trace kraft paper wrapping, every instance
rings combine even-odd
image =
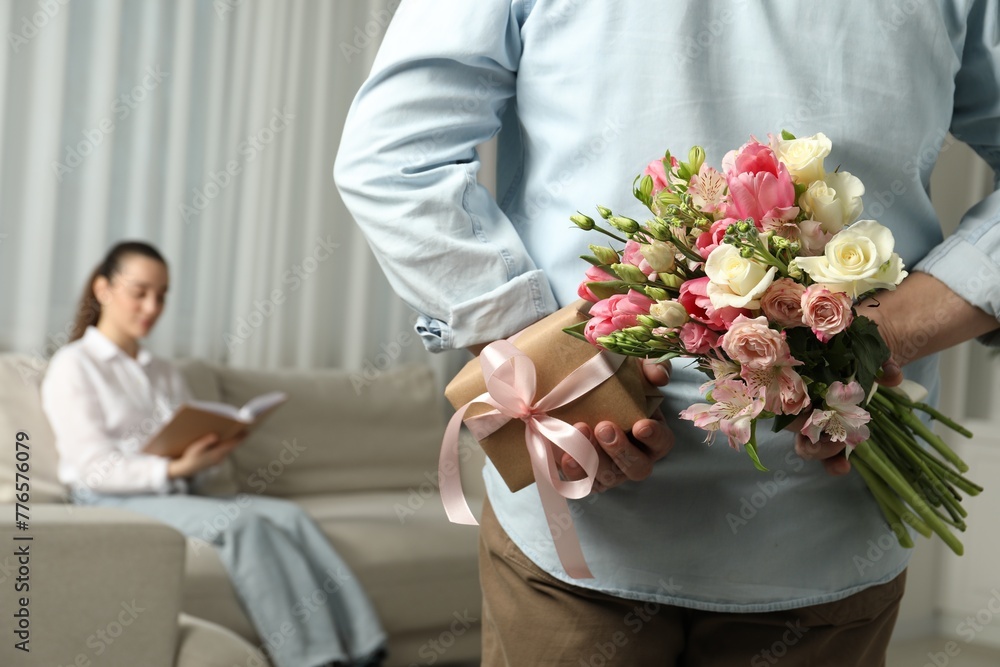
[[[535,363],[537,375],[536,400],[549,392],[567,375],[599,352],[598,348],[565,333],[562,329],[588,319],[580,310],[590,305],[582,299],[531,325],[509,340]],[[628,433],[634,423],[653,414],[662,400],[658,390],[646,381],[637,363],[627,358],[616,374],[579,399],[548,413],[552,416],[571,424],[583,422],[593,426],[602,421],[612,421]],[[490,435],[479,438],[479,443],[513,493],[535,482],[524,436],[524,422],[516,419],[507,421]],[[446,387],[445,394],[452,405],[458,409],[487,390],[478,358],[470,361]],[[470,407],[464,422],[474,435],[496,424],[497,417],[480,416],[491,410],[491,406],[478,404]]]

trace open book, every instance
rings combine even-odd
[[[222,441],[244,430],[251,431],[257,426],[278,407],[288,400],[288,396],[283,392],[271,392],[255,397],[239,408],[222,403],[203,401],[192,401],[184,404],[176,411],[171,420],[154,435],[143,448],[143,452],[162,456],[175,457],[180,456],[189,444],[208,433],[217,433]]]

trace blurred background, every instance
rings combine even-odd
[[[368,248],[339,199],[331,175],[346,111],[368,70],[399,0],[4,0],[0,8],[0,150],[0,350],[31,355],[41,363],[66,341],[86,276],[110,245],[125,238],[144,239],[158,246],[170,263],[171,285],[167,308],[148,344],[155,353],[168,358],[193,357],[240,368],[341,368],[360,372],[374,364],[420,362],[434,367],[440,386],[465,360],[463,354],[429,355],[412,332],[413,314],[391,292]],[[1000,572],[995,565],[1000,539],[995,522],[1000,510],[996,485],[1000,483],[1000,376],[993,355],[975,343],[948,352],[943,408],[978,434],[974,441],[954,443],[988,491],[968,504],[971,516],[965,556],[959,559],[935,544],[920,542],[912,564],[892,665],[1000,664],[984,647],[1000,645]],[[964,146],[948,140],[931,187],[944,227],[953,228],[963,211],[993,188],[993,174]],[[483,182],[492,180],[491,147],[485,146]],[[951,638],[960,652],[945,652]]]

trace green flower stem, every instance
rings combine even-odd
[[[882,414],[872,412],[879,430],[882,435],[894,441],[896,448],[922,475],[937,491],[935,481],[940,480],[940,476],[935,474],[925,460],[914,452],[914,448],[919,448],[916,442],[908,442],[901,437],[899,433],[894,431],[892,422]]]
[[[593,230],[604,234],[622,243],[627,243],[627,239],[623,238],[604,228],[596,224],[595,223]]]
[[[905,506],[899,498],[872,470],[860,457],[855,457],[853,464],[865,481],[882,510],[884,515],[897,536],[901,545],[907,548],[914,548],[908,532],[902,527],[900,521],[906,521],[923,536],[929,539],[932,535],[932,531],[929,526]]]
[[[978,495],[983,491],[983,487],[972,482],[946,466],[929,452],[920,447],[914,449],[914,451],[923,458],[928,465],[933,468],[939,473],[941,478],[952,484],[972,497]]]
[[[922,411],[929,415],[935,420],[947,426],[957,432],[968,438],[973,438],[973,433],[950,418],[944,415],[928,404],[921,402],[913,403],[914,408]]]
[[[916,493],[910,485],[905,482],[896,470],[879,455],[877,447],[869,440],[858,445],[854,451],[882,479],[898,494],[905,503],[915,510],[920,517],[926,522],[957,555],[962,555],[964,548],[962,544],[950,531],[946,523],[942,521],[931,509],[920,495]]]
[[[754,249],[757,254],[767,263],[778,268],[782,275],[788,275],[788,268],[786,264],[769,252],[763,242],[758,240]]]
[[[873,398],[873,402],[885,406],[892,410],[900,424],[907,427],[933,447],[944,459],[950,463],[960,472],[967,472],[970,468],[939,436],[931,431],[924,423],[902,404],[898,407],[892,405],[891,400],[877,391]]]

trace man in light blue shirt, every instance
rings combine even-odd
[[[397,292],[420,314],[416,328],[431,351],[472,347],[507,336],[574,300],[586,266],[578,257],[594,239],[570,225],[568,215],[600,204],[642,220],[642,206],[631,198],[632,178],[667,148],[680,153],[699,143],[717,168],[726,150],[783,128],[801,137],[823,131],[834,143],[829,162],[857,175],[867,185],[864,218],[875,218],[895,232],[896,248],[912,275],[870,310],[906,375],[938,393],[937,352],[974,336],[992,344],[1000,315],[1000,191],[969,210],[956,233],[944,240],[928,192],[930,173],[948,131],[969,144],[1000,174],[1000,1],[939,0],[906,3],[840,2],[608,2],[600,0],[408,0],[400,6],[365,85],[351,108],[334,172],[340,190]],[[897,580],[910,555],[896,543],[871,495],[835,446],[807,453],[788,432],[762,437],[758,448],[771,473],[756,473],[742,454],[703,444],[704,435],[676,414],[697,401],[704,376],[676,362],[662,408],[677,445],[641,479],[622,479],[608,491],[576,502],[575,520],[594,580],[572,580],[561,570],[534,486],[512,494],[489,463],[484,471],[490,504],[500,526],[539,577],[579,602],[563,611],[583,618],[586,596],[642,601],[677,609],[758,618],[790,610],[816,610]],[[484,664],[592,664],[597,637],[561,644],[558,654],[543,654],[530,637],[563,631],[559,620],[539,624],[527,610],[547,593],[522,599],[522,621],[486,618],[488,650],[507,658],[484,657]],[[726,664],[751,661],[783,635],[751,625],[760,638],[723,660],[692,626],[675,643],[658,645],[659,664]],[[879,664],[895,618],[897,600],[888,606],[865,653],[835,659],[821,652],[831,638],[815,629],[784,650],[814,664]],[[499,133],[497,202],[477,183],[478,145]],[[661,642],[649,628],[633,633],[620,613],[605,634],[623,631],[631,646]],[[833,631],[869,617],[820,613]],[[619,664],[641,664],[615,642]],[[626,445],[620,431],[607,451]],[[485,607],[492,606],[484,571]]]

